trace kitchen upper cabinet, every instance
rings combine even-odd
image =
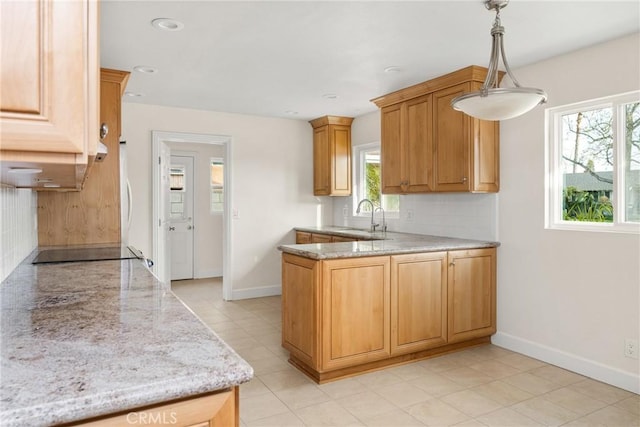
[[[462,341],[496,333],[496,248],[448,252],[448,342],[454,342]]]
[[[447,341],[447,252],[436,252],[391,256],[391,354],[394,355],[414,352],[444,345]]]
[[[445,191],[498,192],[499,188],[499,122],[479,120],[451,108],[451,100],[463,93],[478,90],[482,86],[478,83],[467,82],[435,92],[433,96],[435,106],[433,124],[435,155],[434,169],[435,173],[434,186],[436,191]]]
[[[313,163],[314,175],[314,196],[346,196],[351,194],[351,169],[352,165],[351,154],[351,125],[353,118],[333,116],[325,116],[320,118],[310,121],[313,131],[313,151],[314,159]]]
[[[499,122],[478,120],[455,110],[450,106],[450,100],[462,93],[479,89],[486,75],[486,68],[471,66],[420,84],[377,98],[373,100],[381,109],[381,147],[382,193],[475,192],[497,192],[499,188]]]
[[[90,0],[78,1],[58,1],[35,0],[31,1],[0,1],[0,40],[1,46],[0,71],[0,135],[3,144],[0,150],[1,182],[12,186],[38,188],[57,186],[68,189],[80,190],[88,169],[96,156],[99,133],[99,111],[98,2]],[[20,173],[20,169],[42,169],[41,173]]]
[[[433,153],[432,136],[429,125],[432,117],[432,106],[431,95],[427,95],[383,108],[381,112],[382,128],[382,140],[381,144],[382,158],[382,193],[419,193],[432,191],[432,173]]]
[[[109,131],[103,141],[109,151],[104,160],[94,164],[81,192],[38,191],[38,245],[102,244],[119,243],[121,239],[120,208],[120,163],[119,158],[121,126],[121,108],[122,96],[130,73],[116,70],[102,69],[100,87],[100,120],[108,126]]]

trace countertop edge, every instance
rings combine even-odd
[[[356,251],[345,249],[344,251],[322,252],[322,246],[326,247],[331,244],[334,249],[336,245],[344,245],[345,243],[324,243],[312,244],[290,245],[281,245],[277,248],[282,252],[307,258],[319,260],[349,258],[375,256],[395,255],[417,253],[463,250],[490,248],[495,248],[500,246],[500,242],[472,242],[474,243],[451,245],[417,245],[404,248],[393,248],[374,250],[367,250],[365,249]],[[311,245],[315,246],[315,248],[304,248]],[[370,240],[365,243],[372,243]],[[346,243],[348,245],[352,243]]]
[[[163,404],[169,402],[187,399],[224,390],[250,381],[253,376],[253,369],[247,364],[250,369],[242,371],[242,377],[230,381],[211,383],[204,382],[196,384],[186,390],[183,386],[180,393],[165,393],[166,389],[161,387],[163,383],[154,383],[153,393],[148,393],[148,384],[142,385],[138,388],[98,394],[91,396],[92,403],[86,397],[53,402],[0,413],[0,425],[8,427],[17,427],[26,425],[35,426],[40,425],[43,419],[47,419],[46,425],[78,422],[104,416],[115,415],[145,407]],[[174,384],[178,381],[184,385],[185,381],[180,378],[167,379],[166,384]],[[73,415],[69,416],[69,407],[74,407]],[[211,377],[204,373],[202,377]]]

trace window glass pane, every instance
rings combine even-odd
[[[210,196],[211,203],[210,207],[211,213],[222,213],[224,209],[224,165],[222,159],[212,159],[210,167],[211,184],[211,198]]]
[[[170,189],[173,191],[185,191],[185,170],[184,166],[174,166],[172,165],[170,169]]]
[[[626,104],[624,109],[625,123],[625,141],[624,164],[625,186],[625,202],[626,208],[625,217],[626,221],[633,222],[640,222],[640,103]]]
[[[567,221],[602,222],[613,222],[613,209],[612,202],[614,183],[613,162],[614,164],[612,117],[612,108],[600,108],[562,115],[562,147],[563,199],[563,219]]]
[[[376,207],[381,206],[387,212],[399,212],[399,195],[383,195],[381,192],[381,178],[380,155],[380,148],[362,151],[361,159],[362,175],[362,191],[359,199],[367,198],[372,201]],[[371,206],[368,204],[361,205],[361,213],[371,213]]]

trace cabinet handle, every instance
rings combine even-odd
[[[462,183],[468,182],[467,181],[467,177],[463,177],[462,179]]]
[[[107,135],[109,131],[108,126],[106,123],[102,123],[100,129],[100,140],[103,140]]]
[[[450,262],[449,266],[453,267],[454,265],[455,267],[455,261],[451,261],[453,262]]]
[[[174,231],[175,229],[175,227],[174,226],[170,226],[169,229],[169,231]]]

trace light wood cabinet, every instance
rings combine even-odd
[[[104,161],[95,163],[82,191],[78,192],[38,192],[38,245],[56,245],[118,243],[121,239],[120,208],[120,189],[119,160],[121,125],[121,99],[129,76],[128,72],[104,69],[101,72],[101,123],[108,124],[109,132],[102,142],[108,147],[108,153]]]
[[[432,134],[429,130],[432,117],[432,104],[431,95],[427,95],[383,108],[381,112],[382,130],[383,134],[381,143],[382,159],[382,193],[420,193],[432,191],[433,170],[433,155]]]
[[[282,344],[290,353],[290,362],[319,383],[390,365],[402,363],[488,342],[496,330],[495,301],[496,278],[495,274],[496,248],[323,260],[314,260],[286,253],[282,257],[282,277],[283,313]]]
[[[314,195],[321,196],[346,196],[351,194],[351,132],[350,128],[353,118],[334,116],[324,116],[309,122],[313,128],[313,148],[314,160],[313,164],[314,176]]]
[[[320,325],[319,309],[320,303],[320,266],[318,262],[310,259],[288,255],[284,255],[282,265],[282,305],[289,308],[282,311],[282,344],[302,361],[315,369],[319,369],[319,359],[318,354],[320,334],[318,329]]]
[[[356,365],[389,357],[390,353],[390,278],[389,273],[390,261],[388,256],[380,257],[354,258],[323,261],[322,270],[322,287],[321,291],[322,305],[322,358],[321,369],[326,370]]]
[[[382,193],[472,192],[499,192],[499,122],[478,120],[452,109],[450,100],[462,93],[480,89],[486,75],[486,68],[472,66],[371,100],[381,109],[381,135]]]
[[[335,236],[335,235],[331,237],[331,241],[335,243],[338,242],[353,242],[357,241],[357,239],[349,237]]]
[[[296,231],[296,244],[306,244],[311,243],[311,241],[312,233],[306,232]]]
[[[391,261],[391,354],[398,354],[409,353],[443,345],[447,343],[447,252],[435,252],[392,256]]]
[[[239,427],[239,388],[236,386],[231,389],[179,401],[130,410],[120,414],[110,415],[96,419],[71,424],[72,426],[85,427],[120,427],[126,425],[170,425],[178,427]]]
[[[479,83],[467,82],[438,91],[433,94],[434,104],[434,114],[433,125],[435,156],[434,169],[434,190],[449,192],[460,191],[483,192],[499,192],[499,122],[479,120],[453,109],[450,104],[452,99],[463,93],[481,89]]]
[[[77,190],[81,188],[87,171],[96,156],[99,133],[99,112],[98,2],[89,0],[77,1],[57,1],[36,0],[32,1],[0,1],[0,94],[0,138],[2,142],[0,150],[0,182],[17,187],[39,188],[56,185],[62,188]],[[14,171],[21,168],[42,169],[41,173],[21,174]]]
[[[347,242],[357,241],[357,239],[349,237],[345,237],[328,234],[320,233],[315,233],[296,231],[296,244],[319,243]]]
[[[449,252],[448,261],[448,342],[455,342],[496,333],[496,249],[477,249],[475,250]]]

